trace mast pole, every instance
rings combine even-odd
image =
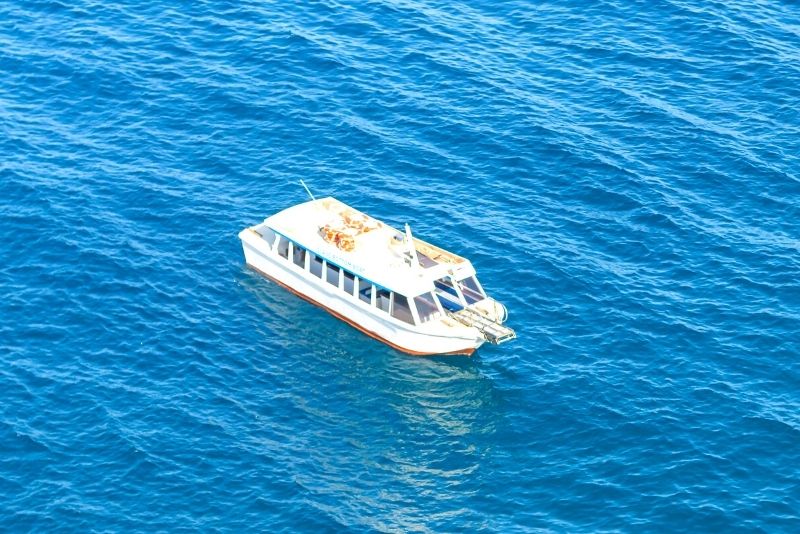
[[[311,192],[310,190],[302,179],[300,179],[300,183],[305,189],[308,194],[311,198],[311,199],[315,201],[316,200],[314,196]]]

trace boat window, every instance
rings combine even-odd
[[[435,283],[436,293],[443,308],[452,311],[457,311],[463,309],[464,305],[450,277],[446,277],[433,282]]]
[[[435,287],[457,298],[458,300],[458,294],[449,277],[445,277],[434,282]]]
[[[256,230],[266,242],[269,246],[271,250],[274,245],[277,237],[273,230],[267,227],[262,229],[260,228]]]
[[[277,249],[280,256],[288,259],[288,255],[289,243],[288,239],[283,236],[280,236]]]
[[[389,291],[383,288],[377,288],[376,297],[376,307],[388,313],[390,309],[390,301],[391,295]]]
[[[474,276],[465,279],[458,282],[458,284],[468,304],[472,304],[483,300],[485,297],[478,284]]]
[[[329,263],[327,265],[327,274],[326,279],[330,284],[338,287],[339,283],[339,275],[340,267],[336,266]]]
[[[343,288],[346,293],[353,296],[353,291],[355,284],[355,278],[353,274],[343,269],[344,282],[343,280]]]
[[[305,262],[306,250],[298,245],[294,244],[293,249],[293,263],[302,269],[305,268]]]
[[[366,303],[371,305],[372,284],[368,281],[359,278],[358,283],[358,290],[359,298]]]
[[[421,322],[425,322],[438,317],[439,311],[432,293],[428,292],[418,296],[414,297],[414,302],[416,306],[418,313]]]
[[[410,324],[414,324],[414,320],[409,306],[408,299],[404,296],[394,292],[391,315],[395,318]]]
[[[315,277],[321,278],[322,276],[323,261],[320,257],[315,254],[311,253],[310,271]]]

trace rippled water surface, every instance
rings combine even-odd
[[[0,13],[0,531],[360,531],[393,532],[800,531],[800,9],[791,1],[525,2],[409,0],[137,2],[4,0]],[[328,194],[471,258],[488,290],[508,306],[517,341],[483,348],[472,358],[412,358],[381,345],[244,268],[237,231],[305,198],[300,177],[320,195]]]

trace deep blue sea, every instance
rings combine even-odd
[[[451,0],[197,1],[0,0],[0,531],[17,532],[800,532],[800,5],[790,0],[527,1]],[[306,197],[300,178],[319,196],[331,195],[397,227],[408,221],[418,236],[471,258],[487,291],[507,305],[519,339],[463,357],[412,358],[375,341],[245,268],[237,232]]]

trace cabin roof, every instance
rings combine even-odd
[[[331,196],[295,205],[271,216],[265,220],[265,224],[292,241],[359,276],[385,288],[409,296],[414,296],[434,289],[433,281],[449,274],[461,278],[476,274],[469,260],[415,238],[413,242],[419,262],[416,267],[412,267],[404,233],[345,204]]]

